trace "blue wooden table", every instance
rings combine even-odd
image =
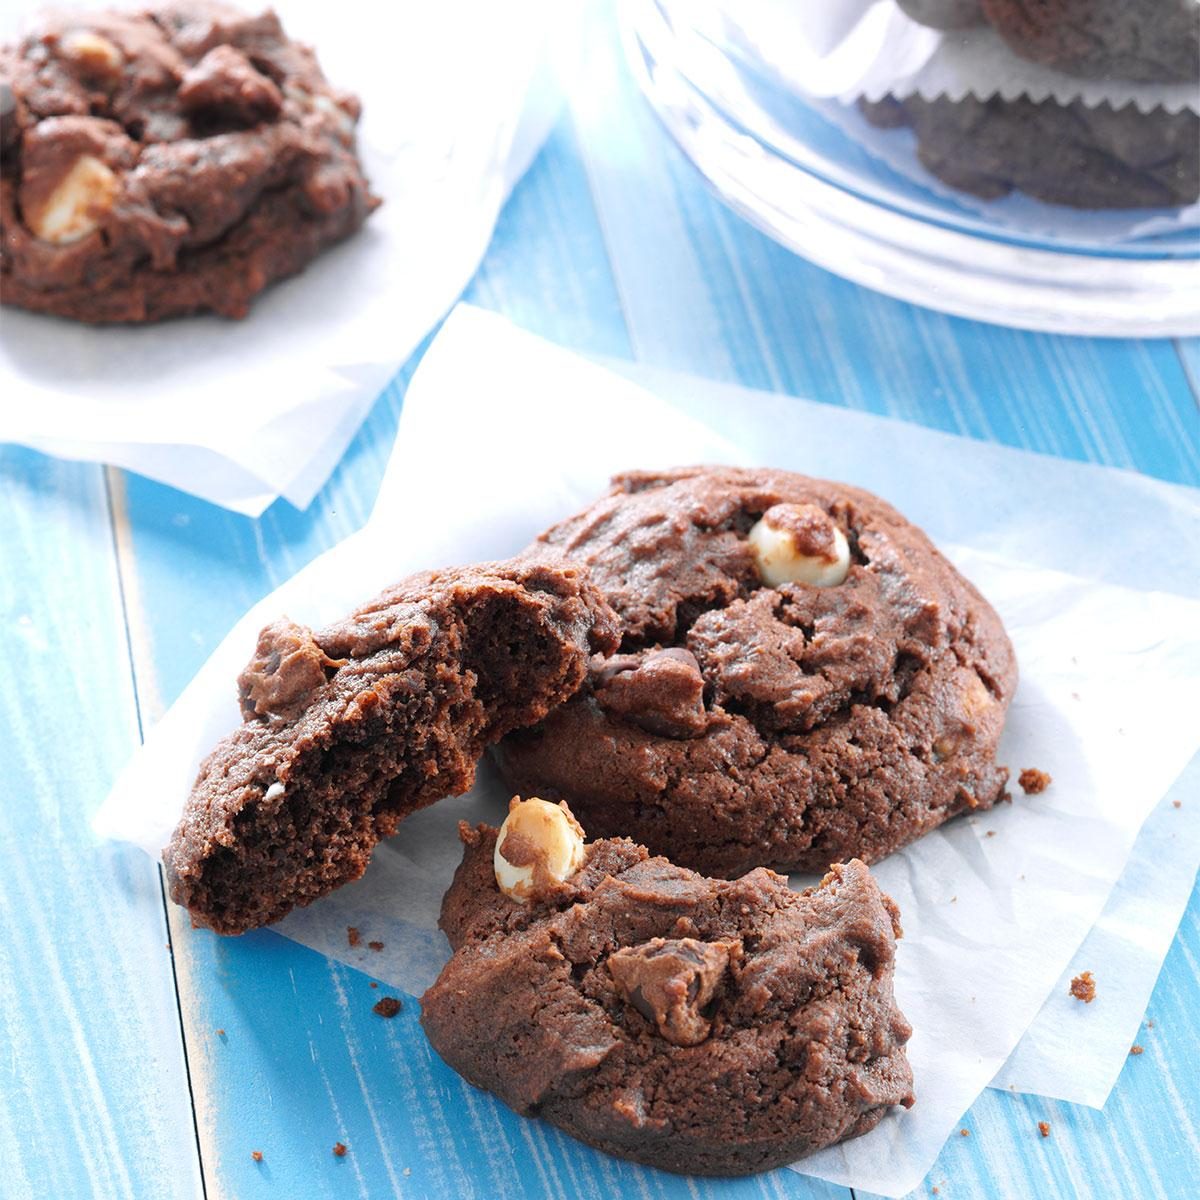
[[[6,668],[0,687],[0,1197],[560,1197],[844,1197],[849,1193],[784,1171],[745,1181],[687,1180],[633,1169],[582,1148],[537,1123],[516,1119],[438,1063],[420,1033],[415,999],[392,1022],[375,1017],[369,978],[266,931],[229,941],[196,931],[163,899],[157,867],[134,849],[96,843],[87,824],[123,760],[249,604],[364,521],[379,482],[413,364],[382,395],[346,457],[307,513],[279,504],[252,522],[115,469],[55,461],[14,448],[0,449],[0,617]],[[711,197],[644,108],[609,41],[598,38],[572,104],[503,214],[494,242],[466,297],[566,346],[860,408],[982,438],[1200,485],[1200,344],[1062,339],[987,327],[920,310],[857,288],[798,260],[740,222]],[[1186,1197],[1200,1192],[1199,893],[1195,893],[1148,1010],[1143,1055],[1129,1060],[1105,1112],[987,1091],[961,1121],[973,1136],[952,1138],[918,1194],[957,1198],[1036,1196]]]

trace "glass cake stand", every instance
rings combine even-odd
[[[782,244],[832,272],[889,295],[944,312],[1020,328],[1074,334],[1165,337],[1200,333],[1200,234],[1195,225],[1171,228],[1179,213],[1168,210],[1145,215],[1152,232],[1113,236],[1131,217],[1057,209],[1041,220],[1052,207],[1014,195],[996,203],[994,214],[985,203],[955,196],[948,188],[910,176],[865,149],[854,122],[862,120],[855,106],[807,99],[788,86],[744,45],[696,26],[689,0],[621,0],[622,37],[636,79],[670,134],[726,203]]]

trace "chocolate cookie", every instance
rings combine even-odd
[[[621,657],[593,662],[586,687],[537,726],[507,738],[495,753],[514,791],[568,801],[587,829],[598,836],[629,836],[682,865],[731,877],[758,866],[819,872],[852,856],[874,862],[961,812],[989,807],[1005,796],[1006,773],[993,758],[1017,676],[1013,651],[995,612],[918,530],[882,500],[853,487],[766,469],[698,468],[618,476],[602,500],[543,534],[540,543],[587,567],[622,619]],[[805,570],[786,582],[789,552]]]
[[[979,0],[984,14],[1017,55],[1082,77],[1120,79],[1147,82],[1187,82],[1200,77],[1200,9],[1195,0]]]
[[[897,0],[899,7],[912,19],[927,26],[943,30],[956,30],[974,27],[985,23],[979,0]]]
[[[1106,104],[1090,108],[1079,101],[1065,106],[1052,100],[926,100],[916,95],[902,100],[889,97],[878,103],[859,102],[866,119],[883,128],[910,125],[917,139],[917,153],[924,166],[947,184],[987,199],[996,199],[1016,190],[1050,203],[1088,209],[1121,209],[1175,207],[1194,203],[1200,195],[1200,119],[1187,109],[1173,114],[1160,109],[1144,113],[1132,105],[1116,110]]]
[[[231,318],[246,316],[251,299],[272,281],[298,272],[327,246],[356,231],[378,202],[370,193],[354,148],[359,101],[327,84],[310,49],[288,40],[273,12],[254,17],[206,0],[181,1],[134,12],[78,12],[47,15],[18,44],[0,48],[0,77],[3,89],[0,274],[4,303],[90,322],[144,322],[207,309]]]
[[[500,893],[493,868],[497,830],[462,826],[466,852],[443,904],[441,924],[455,953],[422,1000],[422,1025],[439,1055],[473,1085],[489,1090],[522,1115],[539,1116],[602,1151],[664,1169],[691,1174],[735,1175],[770,1169],[874,1128],[893,1105],[913,1105],[912,1078],[904,1047],[912,1031],[893,999],[892,982],[899,914],[859,861],[836,867],[816,890],[791,892],[784,878],[760,869],[732,883],[702,877],[625,840],[602,840],[587,846],[581,867],[563,882],[522,903]]]
[[[238,679],[244,724],[216,746],[203,765],[164,858],[172,899],[191,910],[194,923],[230,935],[271,922],[363,874],[375,844],[414,810],[470,788],[483,747],[510,731],[539,719],[578,688],[585,677],[588,654],[615,649],[616,627],[612,612],[578,566],[520,560],[416,575],[397,584],[346,619],[318,633],[283,619],[263,630],[254,659]]]

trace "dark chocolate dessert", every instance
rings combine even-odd
[[[356,231],[376,205],[356,155],[357,99],[327,83],[310,48],[288,40],[274,12],[251,16],[210,0],[181,0],[131,12],[63,12],[46,15],[18,43],[0,48],[0,90],[3,94],[0,284],[4,303],[88,322],[144,322],[207,309],[228,317],[244,317],[254,296],[274,280],[296,273],[328,246]]]
[[[317,632],[283,619],[263,630],[254,659],[238,679],[244,723],[216,747],[204,763],[164,857],[172,899],[190,909],[194,923],[231,935],[271,922],[363,874],[375,845],[416,809],[470,788],[482,750],[504,734],[542,718],[577,689],[585,678],[589,654],[610,652],[616,645],[614,616],[579,566],[518,558],[510,562],[423,573],[400,582],[341,622]]]
[[[539,543],[586,567],[622,620],[620,655],[593,661],[586,686],[538,724],[506,738],[494,753],[514,791],[567,801],[591,834],[628,837],[706,874],[733,876],[758,866],[819,872],[852,857],[874,862],[960,813],[988,808],[1006,796],[1007,771],[995,764],[995,751],[1018,676],[1013,651],[997,614],[920,531],[883,500],[857,488],[768,469],[698,468],[617,476],[607,496],[543,534]]]
[[[439,1055],[470,1082],[495,1094],[520,1114],[541,1117],[603,1151],[663,1169],[687,1174],[732,1175],[768,1170],[875,1127],[892,1106],[913,1104],[912,1074],[903,1049],[912,1031],[893,999],[892,982],[899,914],[859,861],[835,867],[817,889],[793,893],[784,878],[760,869],[732,883],[702,877],[625,840],[601,840],[588,846],[575,872],[520,901],[501,892],[494,869],[497,830],[462,826],[466,853],[443,905],[441,924],[455,953],[422,1001],[422,1024]]]

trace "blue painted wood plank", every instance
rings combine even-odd
[[[1137,469],[1179,482],[1200,483],[1200,424],[1186,376],[1172,343],[1041,336],[944,316],[860,288],[800,259],[748,226],[716,199],[660,126],[628,76],[606,11],[593,10],[587,66],[572,96],[572,111],[637,358],[656,365],[896,416],[946,430],[1068,457]]]
[[[1041,339],[937,317],[854,288],[798,261],[724,212],[672,151],[626,82],[615,74],[598,98],[626,135],[592,124],[596,114],[577,106],[573,121],[586,140],[587,177],[569,127],[561,126],[506,210],[470,297],[565,345],[869,408],[972,434],[1090,459],[1131,464],[1171,478],[1195,478],[1195,461],[1183,441],[1196,411],[1179,358],[1157,346]],[[415,1001],[392,1023],[369,1012],[378,994],[364,977],[267,932],[229,943],[194,931],[173,911],[180,993],[204,1161],[213,1195],[451,1195],[846,1196],[786,1171],[743,1182],[688,1182],[616,1164],[511,1113],[465,1085],[434,1058],[415,1025]],[[116,494],[117,521],[139,698],[150,713],[172,700],[235,618],[274,584],[363,522],[373,499],[395,427],[406,374],[378,403],[342,464],[307,514],[277,504],[257,523],[222,513],[143,480],[129,479]],[[1030,1101],[989,1094],[968,1114],[974,1137],[948,1144],[931,1180],[944,1171],[946,1195],[995,1197],[1036,1182],[1051,1195],[1091,1159],[1121,1182],[1135,1179],[1157,1143],[1117,1154],[1110,1117],[1054,1109],[1053,1123],[1075,1130],[1087,1156],[1055,1137],[1053,1151],[1027,1130]],[[1184,941],[1177,943],[1155,1001],[1166,985],[1160,1108],[1132,1063],[1117,1088],[1129,1119],[1145,1103],[1164,1121],[1196,1122],[1195,1107],[1174,1098],[1197,1064],[1179,1049],[1185,1014],[1200,998],[1194,981],[1199,904],[1194,900]],[[1131,414],[1116,403],[1125,390],[1142,406]],[[1171,993],[1172,966],[1182,945],[1186,959]],[[338,1139],[351,1148],[344,1160],[330,1153]],[[1168,1158],[1168,1179],[1179,1180],[1179,1164]]]
[[[47,1197],[152,1198],[200,1196],[201,1185],[158,870],[132,848],[96,844],[87,824],[116,770],[137,742],[138,732],[102,468],[58,462],[12,447],[0,449],[0,627],[4,642],[4,682],[0,689],[0,760],[4,765],[0,821],[0,1022],[5,1037],[0,1062],[0,1194],[12,1200]]]
[[[463,297],[466,301],[501,312],[522,327],[585,353],[629,359],[633,356],[607,254],[594,213],[591,194],[568,123],[564,121],[554,130],[532,171],[521,181],[502,213],[484,263]]]
[[[1198,409],[1200,409],[1200,338],[1178,339],[1175,344],[1191,389],[1192,395]]]

